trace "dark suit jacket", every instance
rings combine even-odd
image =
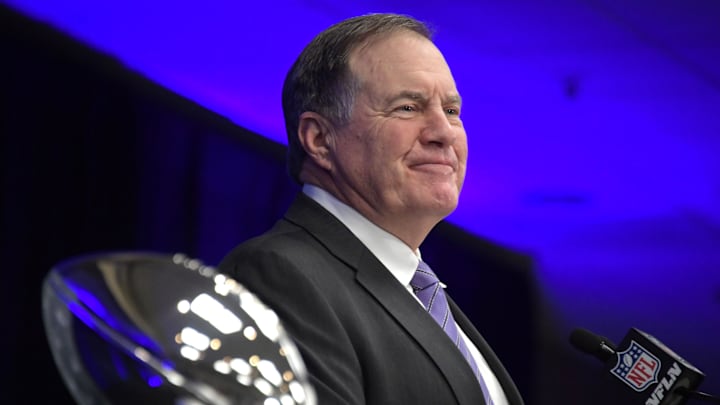
[[[388,405],[394,404],[463,405],[484,405],[481,389],[469,366],[455,346],[422,307],[361,242],[335,217],[308,197],[300,194],[284,217],[269,231],[238,246],[226,256],[218,267],[244,285],[277,313],[286,330],[297,344],[309,373],[321,405],[349,404]],[[524,404],[511,378],[486,342],[451,299],[450,305],[456,320],[483,355],[500,382],[512,405]]]

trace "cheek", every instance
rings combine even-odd
[[[400,127],[395,127],[392,131],[388,131],[386,136],[382,139],[378,141],[378,149],[377,153],[390,163],[402,163],[408,155],[411,155],[414,149],[424,147],[419,144],[419,137],[420,129],[409,125],[405,125]]]
[[[458,162],[463,165],[467,162],[468,156],[468,144],[466,135],[464,131],[460,131],[456,137],[455,143],[452,146],[458,159]]]
[[[383,162],[383,153],[387,153],[374,141],[370,137],[366,138],[362,138],[359,136],[351,135],[338,147],[338,159],[337,164],[343,168],[347,175],[354,179],[351,181],[361,184],[367,184],[372,182],[372,178],[383,174],[387,169],[387,164]]]
[[[458,160],[458,172],[457,181],[458,189],[461,189],[465,178],[467,167],[468,153],[468,149],[466,139],[464,133],[463,134],[462,141],[455,149]]]
[[[382,121],[369,125],[362,130],[357,130],[351,133],[342,146],[344,150],[344,156],[348,161],[352,161],[357,174],[363,177],[387,178],[400,176],[405,157],[413,147],[416,138],[412,135],[418,131],[405,125],[397,125],[402,123]]]
[[[462,190],[464,183],[465,176],[466,172],[464,166],[459,172],[457,178],[456,184],[458,191]]]

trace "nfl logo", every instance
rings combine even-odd
[[[618,352],[618,360],[617,364],[610,372],[636,391],[640,392],[644,390],[651,384],[658,382],[658,375],[661,368],[660,360],[633,340],[626,351]]]

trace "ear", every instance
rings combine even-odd
[[[298,132],[299,140],[310,159],[318,166],[327,170],[331,169],[330,152],[330,145],[332,141],[332,137],[331,132],[333,127],[328,120],[318,113],[308,111],[301,114],[299,119]]]

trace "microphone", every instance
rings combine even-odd
[[[720,404],[720,398],[704,393],[696,391],[706,375],[674,352],[653,336],[635,328],[631,328],[619,346],[615,346],[608,338],[578,327],[570,335],[570,343],[577,349],[598,359],[604,363],[606,371],[611,378],[626,388],[623,392],[631,401],[632,405],[683,405],[691,398],[705,401],[711,403]]]
[[[616,353],[616,347],[608,338],[597,335],[585,329],[577,328],[570,334],[570,343],[576,348],[581,351],[594,356],[604,363],[610,360]]]

